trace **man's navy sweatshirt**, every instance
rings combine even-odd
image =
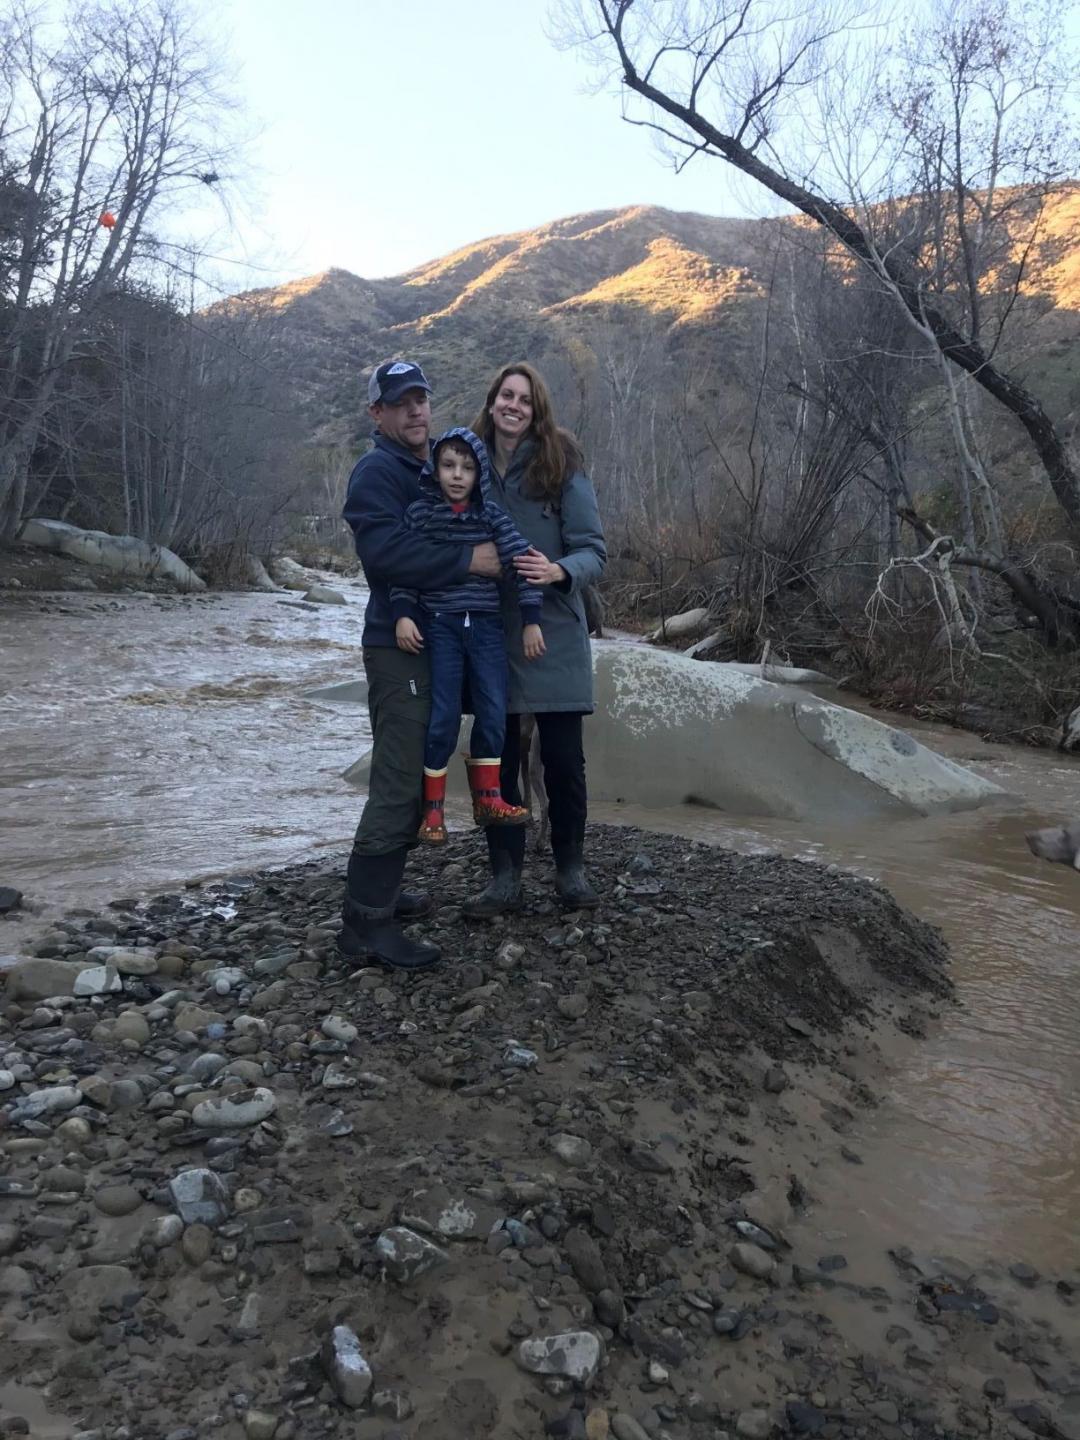
[[[350,476],[343,513],[354,534],[356,548],[370,591],[362,640],[364,647],[397,647],[389,594],[390,586],[424,589],[460,585],[469,573],[473,544],[439,540],[416,532],[405,523],[405,512],[420,496],[419,478],[425,463],[402,446],[376,432],[373,449],[358,461]]]
[[[423,467],[420,478],[421,497],[406,511],[406,523],[414,533],[433,539],[458,540],[470,546],[493,541],[502,565],[509,568],[514,557],[528,552],[530,544],[518,531],[508,515],[491,497],[490,466],[485,444],[471,431],[459,426],[441,435],[432,448],[433,460]],[[407,617],[421,624],[423,613],[500,613],[501,599],[499,582],[483,576],[469,575],[462,581],[449,586],[427,582],[422,587],[391,586],[390,597],[394,620]],[[444,497],[434,472],[434,457],[440,445],[450,439],[462,441],[471,449],[477,464],[477,480],[467,503],[458,509]],[[520,611],[523,625],[540,623],[544,593],[516,575]]]

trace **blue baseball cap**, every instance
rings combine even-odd
[[[430,394],[434,392],[419,365],[405,360],[387,360],[377,367],[369,380],[368,393],[369,405],[397,403],[408,390],[418,389]]]

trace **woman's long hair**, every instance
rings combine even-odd
[[[527,362],[513,362],[503,367],[497,374],[488,390],[483,406],[471,428],[482,438],[493,455],[495,435],[491,413],[492,405],[506,379],[513,375],[520,375],[530,383],[532,398],[532,423],[529,435],[536,441],[536,450],[524,477],[523,486],[526,494],[535,499],[544,499],[557,503],[566,480],[584,465],[580,445],[572,433],[555,424],[549,390],[539,372]]]

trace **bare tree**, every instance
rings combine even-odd
[[[133,6],[109,0],[74,10],[64,22],[51,22],[21,0],[0,34],[0,154],[3,158],[0,235],[3,287],[0,339],[0,539],[16,532],[23,518],[31,460],[67,369],[84,344],[92,343],[101,308],[139,266],[161,252],[150,228],[166,204],[178,204],[184,192],[217,184],[224,168],[221,156],[228,141],[219,71],[179,0],[143,0]]]
[[[720,157],[825,228],[891,292],[937,352],[1003,406],[1023,426],[1062,509],[1071,523],[1080,522],[1080,472],[1058,426],[1027,386],[995,362],[994,345],[972,308],[958,311],[940,289],[935,290],[927,257],[900,236],[882,244],[857,203],[840,203],[815,183],[803,142],[784,130],[794,116],[826,123],[831,116],[812,99],[831,62],[841,63],[843,46],[851,47],[850,29],[861,17],[854,5],[809,2],[796,13],[772,0],[570,0],[559,7],[565,38],[590,46],[601,64],[613,65],[630,99],[644,102],[644,114],[629,105],[627,118],[661,133],[682,165],[699,154]],[[1037,104],[1013,105],[1000,83],[1007,59],[991,43],[967,100],[985,91],[988,112],[999,120],[995,186],[1022,179],[1023,150],[1010,157],[1004,138],[1011,115],[1030,116]],[[1000,41],[1009,14],[1003,0],[977,0],[951,8],[951,30],[968,25],[969,60],[959,49],[953,71],[967,87],[980,47],[973,43],[983,16],[994,15]],[[882,173],[896,180],[896,165],[850,134],[843,137],[851,174]],[[1062,77],[1071,72],[1066,61],[1051,79],[1037,69],[1028,80],[1044,103],[1063,96]],[[950,161],[966,216],[973,180],[961,157]],[[1044,183],[1063,174],[1048,154],[1036,157]],[[964,105],[957,114],[954,84],[953,135],[967,133]],[[977,259],[979,218],[969,228],[968,257]],[[1027,61],[1015,53],[1011,63],[1020,69]],[[839,139],[825,135],[823,149]]]

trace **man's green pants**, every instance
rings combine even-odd
[[[415,656],[393,647],[365,647],[363,657],[368,684],[368,707],[373,738],[368,797],[354,840],[354,854],[381,857],[415,845],[422,814],[422,779],[426,733],[430,708],[430,668],[426,654]]]

